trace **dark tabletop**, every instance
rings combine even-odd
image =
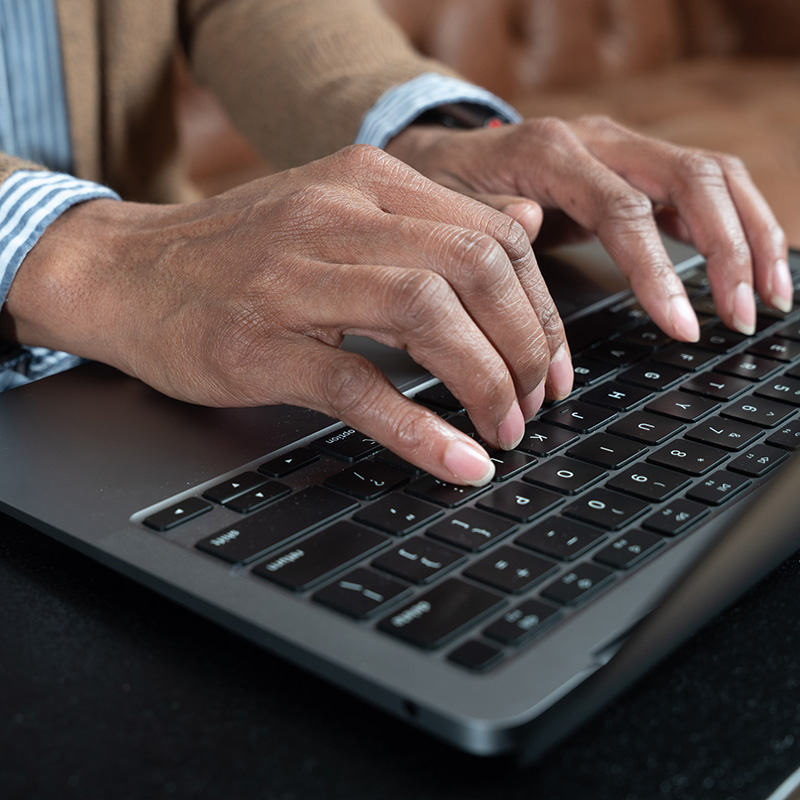
[[[793,557],[619,701],[531,769],[520,770],[509,760],[486,760],[460,754],[286,663],[21,524],[0,517],[0,798],[53,798],[279,798],[301,800],[320,798],[515,798],[641,800],[656,798],[765,798],[799,765],[800,745],[800,563]]]

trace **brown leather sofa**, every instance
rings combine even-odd
[[[552,115],[569,118],[588,113],[605,113],[636,129],[681,144],[731,152],[741,157],[774,209],[791,242],[800,247],[800,2],[796,0],[380,0],[387,12],[402,26],[419,50],[456,68],[467,78],[489,88],[515,105],[526,116]],[[180,96],[179,122],[190,175],[203,193],[212,194],[270,170],[229,125],[211,98],[185,80]]]

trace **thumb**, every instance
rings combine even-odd
[[[509,216],[523,227],[531,241],[535,240],[541,228],[543,219],[543,211],[539,204],[527,198],[515,196],[483,194],[485,195],[475,195],[476,199]]]

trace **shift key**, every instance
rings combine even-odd
[[[358,502],[322,487],[315,486],[302,490],[271,505],[268,509],[248,517],[198,542],[196,547],[228,562],[245,564],[254,561],[273,548],[315,528],[358,507]]]

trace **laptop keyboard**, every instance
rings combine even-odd
[[[800,311],[785,315],[760,305],[756,334],[749,337],[726,329],[715,315],[704,270],[699,266],[682,275],[702,327],[698,344],[674,343],[656,327],[633,299],[585,316],[567,328],[575,372],[575,392],[565,401],[542,408],[515,451],[489,451],[497,470],[491,486],[478,488],[452,485],[425,474],[352,428],[341,428],[144,517],[143,524],[168,536],[180,530],[180,542],[225,564],[235,581],[242,570],[384,634],[444,656],[460,668],[487,672],[692,532],[702,521],[747,494],[745,490],[762,481],[800,445]],[[474,427],[453,395],[439,383],[415,396],[461,430],[477,438]],[[192,519],[225,510],[227,523],[211,535],[191,537]]]

